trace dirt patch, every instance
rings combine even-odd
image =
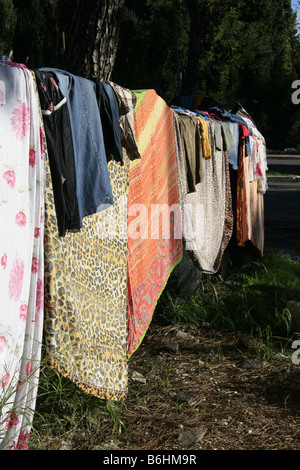
[[[142,344],[129,360],[128,368],[129,378],[129,393],[126,401],[109,403],[116,419],[109,416],[85,423],[83,418],[59,445],[59,449],[112,451],[116,456],[115,451],[155,451],[240,450],[300,450],[300,404],[299,400],[300,382],[300,365],[294,364],[290,357],[283,356],[280,352],[272,354],[261,339],[255,339],[240,332],[225,332],[215,331],[208,326],[199,329],[193,326],[173,325],[163,326],[152,322]]]
[[[125,427],[120,434],[117,448],[125,450],[255,450],[295,450],[300,448],[299,392],[300,388],[300,365],[293,364],[291,360],[280,356],[267,360],[261,359],[264,346],[261,340],[255,340],[240,333],[222,333],[206,329],[200,330],[193,327],[163,326],[152,323],[142,344],[129,361],[130,392],[125,404],[119,406],[118,413]],[[190,431],[191,441],[182,439],[183,433]],[[178,335],[178,331],[183,331],[189,335]],[[196,436],[193,441],[193,430],[197,430]]]

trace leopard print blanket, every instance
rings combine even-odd
[[[69,378],[86,393],[108,400],[123,400],[127,395],[127,237],[127,199],[129,166],[125,156],[125,166],[111,160],[108,164],[115,205],[83,219],[84,227],[77,233],[68,232],[64,238],[59,237],[49,165],[47,162],[45,205],[45,240],[44,244],[45,262],[45,306],[44,339],[46,351],[51,367],[55,368],[64,376]]]

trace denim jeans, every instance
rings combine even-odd
[[[98,105],[96,93],[96,85],[94,81],[74,75],[67,71],[53,68],[41,68],[42,71],[51,72],[56,76],[59,87],[62,93],[67,99],[71,125],[75,158],[77,190],[77,195],[80,219],[82,225],[82,218],[86,216],[97,212],[101,206],[106,207],[113,204],[113,198],[107,163],[102,126]]]

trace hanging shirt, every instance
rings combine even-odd
[[[67,230],[80,230],[80,222],[76,189],[76,176],[75,161],[71,128],[66,99],[61,92],[56,82],[53,74],[49,72],[42,72],[38,70],[34,70],[36,78],[45,131],[46,135],[48,155],[50,164],[56,214],[58,222],[59,236],[65,236]]]
[[[112,87],[109,83],[100,81],[99,79],[95,79],[98,104],[101,120],[103,131],[103,135],[107,161],[114,160],[123,163],[123,154],[121,141],[120,118],[118,102],[116,95]]]
[[[127,157],[131,160],[140,159],[141,157],[137,144],[134,132],[134,119],[133,115],[135,107],[137,102],[137,98],[134,92],[117,84],[113,82],[109,82],[113,89],[116,95],[118,102],[120,119],[119,121],[121,133],[121,139],[122,145],[126,150]]]
[[[228,148],[228,158],[229,162],[232,166],[233,169],[236,170],[238,169],[238,164],[239,144],[239,125],[238,123],[228,122],[228,126],[230,127],[233,140],[234,144],[229,150]]]
[[[244,119],[240,116],[236,114],[230,112],[217,105],[219,104],[215,104],[210,106],[207,110],[208,113],[215,116],[215,117],[224,121],[228,121],[238,123],[240,127],[240,134],[242,139],[245,140],[246,148],[246,155],[251,155],[251,146],[249,136],[249,130],[247,124]]]
[[[201,116],[197,116],[198,121],[199,119],[200,124],[201,138],[201,142],[203,157],[206,158],[211,158],[212,156],[212,152],[209,139],[208,128],[206,120]]]
[[[82,218],[98,211],[104,209],[113,204],[113,197],[107,164],[102,125],[99,110],[96,92],[96,85],[94,81],[82,77],[76,76],[66,71],[57,69],[45,68],[39,69],[46,72],[52,72],[55,76],[62,94],[66,97],[69,111],[72,133],[75,158],[76,174],[76,188],[80,219],[81,219],[80,225],[82,226]]]
[[[196,185],[201,182],[203,178],[202,155],[200,125],[199,120],[192,116],[178,112],[179,120],[179,124],[185,159],[186,176],[187,180],[188,192],[194,192],[196,189]]]

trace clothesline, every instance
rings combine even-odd
[[[127,360],[141,344],[151,322],[157,302],[174,268],[181,260],[184,247],[190,254],[201,271],[213,273],[217,272],[230,239],[242,247],[249,240],[263,253],[263,194],[267,190],[265,141],[249,116],[229,113],[219,107],[201,111],[169,107],[154,90],[129,90],[111,82],[102,82],[75,76],[66,71],[46,68],[32,71],[23,65],[0,60],[0,170],[2,178],[0,204],[1,220],[5,220],[0,229],[0,281],[3,306],[0,322],[0,378],[2,385],[1,400],[11,393],[11,404],[3,407],[0,423],[0,448],[27,448],[37,395],[42,339],[50,364],[84,391],[104,399],[123,400],[127,394]]]

